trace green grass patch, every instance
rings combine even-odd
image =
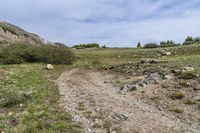
[[[79,123],[73,122],[70,114],[65,112],[59,104],[60,97],[58,88],[51,82],[47,79],[55,79],[59,76],[62,71],[66,70],[66,66],[55,66],[55,69],[51,71],[45,70],[45,65],[41,64],[24,64],[20,65],[6,65],[0,66],[0,98],[1,96],[0,103],[0,132],[14,132],[18,133],[25,132],[60,132],[77,133],[82,132],[82,125]]]

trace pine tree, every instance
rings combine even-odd
[[[141,48],[141,43],[139,42],[138,41],[137,48]]]

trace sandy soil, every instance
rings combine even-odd
[[[116,77],[106,72],[101,72],[91,69],[73,69],[64,73],[63,73],[57,81],[59,88],[61,96],[61,104],[67,111],[71,113],[75,121],[83,123],[85,133],[115,132],[130,133],[193,133],[198,133],[197,129],[199,128],[199,120],[193,123],[189,123],[170,111],[166,110],[161,106],[157,107],[154,102],[152,105],[151,101],[147,101],[146,95],[155,95],[156,91],[158,92],[160,85],[151,85],[146,87],[145,89],[150,90],[149,92],[145,90],[146,94],[141,93],[141,90],[128,93],[120,91],[119,86],[116,85]],[[199,113],[198,111],[195,113]]]

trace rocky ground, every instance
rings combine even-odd
[[[148,63],[142,64],[141,63],[137,64],[127,63],[129,64],[124,64],[110,67],[110,70],[102,72],[92,69],[73,69],[62,74],[57,81],[62,96],[61,99],[61,104],[66,110],[72,114],[75,121],[80,121],[84,125],[86,133],[94,132],[101,133],[99,132],[126,133],[170,133],[196,133],[200,132],[200,89],[198,77],[193,77],[189,79],[184,79],[180,73],[184,70],[179,70],[168,66]],[[131,89],[127,91],[122,90],[125,85],[132,86],[139,86],[135,89]],[[191,67],[187,67],[185,71],[190,71]]]

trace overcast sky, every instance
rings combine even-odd
[[[89,43],[96,42],[102,44],[106,44],[110,46],[116,46],[126,47],[135,46],[139,40],[142,44],[149,42],[158,42],[162,40],[174,40],[181,43],[188,35],[195,36],[200,36],[200,0],[1,0],[0,19],[19,26],[30,32],[36,33],[49,41],[58,42],[62,42],[68,45],[83,43]]]

